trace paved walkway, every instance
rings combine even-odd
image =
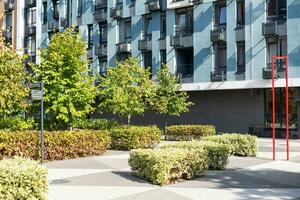
[[[132,176],[127,162],[128,156],[128,152],[112,151],[108,151],[105,156],[62,161],[50,162],[46,164],[49,170],[49,180],[50,184],[49,199],[52,200],[171,200],[200,200],[204,199],[215,200],[260,200],[264,199],[269,200],[300,200],[300,140],[291,141],[291,160],[288,162],[284,160],[285,156],[285,140],[277,140],[278,160],[272,162],[271,139],[259,139],[260,147],[258,158],[245,158],[231,157],[227,171],[211,171],[208,175],[184,182],[162,187],[156,186]]]

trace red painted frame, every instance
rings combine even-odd
[[[288,92],[289,88],[288,81],[288,56],[272,56],[272,128],[273,148],[273,160],[275,160],[275,155],[276,149],[275,145],[276,133],[275,120],[276,116],[275,105],[275,60],[286,60],[286,103],[286,146],[287,160],[289,160],[289,105]]]

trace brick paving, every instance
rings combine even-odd
[[[50,162],[46,164],[49,170],[49,180],[50,188],[48,196],[48,200],[159,200],[199,200],[203,199],[216,200],[259,200],[263,199],[270,200],[300,200],[300,140],[291,140],[291,161],[285,161],[285,140],[277,140],[277,156],[278,160],[272,162],[271,139],[259,139],[260,147],[259,153],[257,158],[249,158],[231,157],[230,162],[226,171],[211,171],[205,176],[183,182],[162,187],[157,186],[133,176],[130,173],[130,169],[128,165],[128,152],[116,151],[109,151],[103,156],[85,158],[70,160]]]

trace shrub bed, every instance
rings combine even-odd
[[[110,129],[118,127],[118,122],[114,120],[100,119],[79,119],[74,122],[74,128],[80,129],[84,129],[101,130],[110,130]]]
[[[211,125],[175,125],[167,127],[167,139],[170,140],[178,141],[179,140],[186,140],[199,139],[205,136],[215,135],[216,134],[216,130],[215,126]]]
[[[229,147],[229,151],[231,155],[242,156],[253,156],[253,157],[257,155],[258,148],[257,137],[255,136],[250,135],[246,134],[238,134],[234,133],[236,134],[225,134],[213,136],[210,136],[202,138],[203,141],[208,141],[215,142],[227,145]]]
[[[165,145],[160,148],[178,148],[191,150],[196,149],[202,149],[206,150],[208,154],[207,159],[206,161],[209,166],[209,169],[214,170],[223,170],[225,169],[227,164],[228,164],[229,151],[229,147],[225,144],[207,141],[185,141],[181,142],[176,142]]]
[[[140,148],[148,148],[153,147],[159,143],[160,141],[161,134],[161,130],[155,126],[121,126],[121,127],[113,129],[110,131],[112,144],[111,142],[111,145],[112,149],[119,150],[128,150]]]
[[[78,131],[45,132],[45,160],[58,160],[89,156],[96,155],[102,155],[109,146],[110,140],[109,133],[101,130],[97,131],[87,130],[82,130]],[[19,156],[32,158],[37,160],[40,156],[39,154],[40,150],[40,133],[36,131],[28,131],[10,132],[0,131],[0,159],[13,157],[14,156]]]
[[[46,196],[48,187],[47,182],[47,168],[40,166],[37,162],[18,157],[14,158],[0,161],[0,199],[7,200],[13,200],[20,199],[18,200],[33,199],[46,200],[47,198]]]
[[[134,175],[152,182],[159,185],[163,185],[172,183],[180,179],[190,179],[198,175],[203,174],[208,167],[206,163],[207,152],[202,149],[195,150],[191,150],[174,148],[167,148],[165,149],[157,149],[153,150],[149,149],[143,149],[133,150],[130,152],[129,165],[130,165]]]
[[[34,120],[32,118],[26,119],[25,119],[21,117],[2,117],[4,118],[0,118],[0,129],[9,130],[13,131],[26,130],[33,129],[35,124],[34,125]]]

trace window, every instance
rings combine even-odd
[[[150,78],[152,78],[152,52],[150,51],[145,52],[143,53],[144,67],[145,69],[149,69],[150,75],[151,73]]]
[[[226,10],[226,1],[219,1],[217,2],[216,2],[214,6],[215,8],[215,25],[222,26],[226,26],[226,19],[227,15]]]
[[[25,42],[26,49],[28,54],[32,55],[30,56],[35,56],[36,54],[36,41],[35,37],[26,37]]]
[[[99,24],[99,43],[102,44],[107,42],[107,24]]]
[[[286,20],[287,10],[287,4],[286,0],[268,0],[267,3],[267,12],[268,20],[272,21],[273,20]]]
[[[125,39],[127,43],[131,42],[131,20],[126,20],[125,23]]]
[[[52,1],[53,5],[53,19],[57,21],[59,20],[59,0],[54,0]]]
[[[183,9],[180,9],[176,10],[176,19],[175,17],[176,23],[176,28],[177,26],[176,34],[191,34],[193,31],[193,8],[187,8]]]
[[[151,15],[145,15],[143,16],[144,18],[144,25],[143,30],[144,28],[144,37],[147,38],[151,38],[152,32],[152,19]]]
[[[245,71],[245,42],[238,42],[237,45],[237,74],[243,74]]]
[[[287,54],[287,39],[286,37],[283,37],[279,38],[269,38],[267,41],[267,67],[270,68],[271,68],[272,58],[272,56],[286,56]],[[276,67],[280,67],[284,68],[285,62],[285,60],[278,60],[277,63],[279,66]]]
[[[82,15],[82,0],[78,0],[78,17],[81,17]]]
[[[93,46],[93,24],[89,24],[91,25],[88,25],[88,49],[91,49]]]
[[[240,0],[238,1],[237,2],[237,27],[244,26],[245,24],[245,4],[244,0]]]
[[[36,8],[28,8],[26,11],[26,23],[27,25],[31,25],[36,23]]]
[[[42,23],[45,24],[47,23],[47,14],[48,16],[47,7],[47,2],[43,2],[43,14]]]
[[[216,66],[215,64],[216,71],[225,71],[227,66],[227,55],[226,50],[227,52],[226,43],[219,43],[215,45],[216,52],[215,57],[215,62]]]
[[[165,38],[166,36],[166,12],[162,12],[161,14],[161,18],[160,31],[160,36],[161,38]]]
[[[104,75],[107,71],[107,62],[106,61],[102,61],[98,59],[99,69],[98,70],[101,75]]]

